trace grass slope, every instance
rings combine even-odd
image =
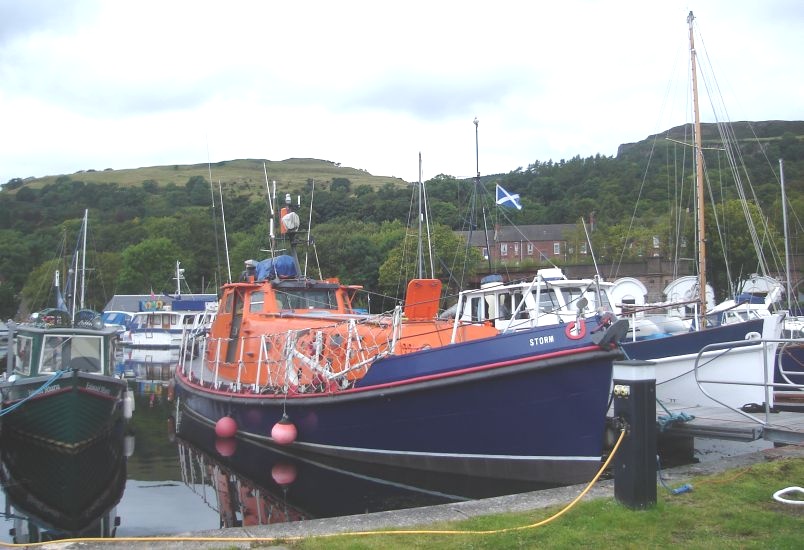
[[[108,169],[100,171],[88,170],[68,175],[72,180],[90,183],[113,183],[123,186],[140,186],[144,181],[151,180],[155,181],[161,186],[172,184],[183,186],[191,177],[200,176],[209,181],[211,173],[213,183],[219,181],[224,184],[243,184],[247,187],[257,187],[264,189],[265,181],[264,162],[269,180],[276,180],[278,187],[285,189],[297,189],[306,184],[308,180],[315,180],[316,184],[330,184],[334,178],[344,178],[349,180],[353,186],[368,185],[376,188],[387,184],[404,185],[404,180],[398,178],[382,176],[375,176],[363,170],[341,166],[337,163],[322,160],[293,158],[281,161],[273,161],[258,159],[244,159],[218,162],[210,165],[205,164],[158,166],[116,170]],[[54,183],[62,176],[53,175],[25,181],[25,186],[37,188]]]

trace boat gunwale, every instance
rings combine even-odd
[[[479,379],[514,375],[529,371],[547,369],[574,363],[623,358],[620,348],[605,350],[595,345],[585,347],[562,350],[446,372],[368,386],[351,388],[343,390],[311,393],[247,393],[216,389],[198,383],[190,378],[180,369],[176,369],[175,380],[189,392],[195,395],[207,397],[216,401],[224,401],[241,404],[272,405],[283,401],[290,407],[294,404],[303,405],[311,403],[337,404],[341,402],[375,398],[388,395],[401,394],[420,390],[422,385],[434,388],[471,382]]]

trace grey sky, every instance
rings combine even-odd
[[[615,154],[618,146],[688,121],[686,14],[693,9],[700,34],[699,53],[715,74],[708,91],[722,98],[729,120],[804,119],[801,54],[804,50],[804,3],[796,0],[704,0],[695,4],[673,0],[659,2],[572,0],[562,2],[478,1],[339,2],[195,1],[0,0],[0,184],[16,177],[41,176],[81,170],[211,162],[241,158],[313,157],[412,181],[418,178],[418,152],[422,152],[424,178],[443,173],[464,177],[475,174],[475,117],[479,118],[480,173],[508,172],[533,162]],[[704,120],[714,120],[704,108]]]

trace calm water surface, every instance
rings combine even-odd
[[[80,457],[50,456],[39,448],[27,448],[27,442],[3,441],[2,483],[5,514],[0,527],[0,542],[25,542],[38,539],[39,531],[56,530],[52,538],[83,536],[146,536],[347,515],[460,501],[542,489],[543,485],[470,479],[458,476],[413,474],[409,472],[334,462],[323,463],[277,452],[257,442],[216,439],[213,428],[180,413],[177,430],[174,404],[167,402],[164,382],[130,382],[136,389],[136,409],[131,424]],[[769,445],[702,441],[696,455],[699,460],[713,460],[728,454],[746,453]],[[69,528],[88,523],[87,514],[99,518],[93,532],[78,534]]]

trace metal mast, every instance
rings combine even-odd
[[[781,190],[782,210],[784,231],[786,282],[786,289],[788,305],[788,310],[792,311],[792,295],[790,263],[790,256],[788,232],[787,209],[784,176],[783,160],[779,159]]]

